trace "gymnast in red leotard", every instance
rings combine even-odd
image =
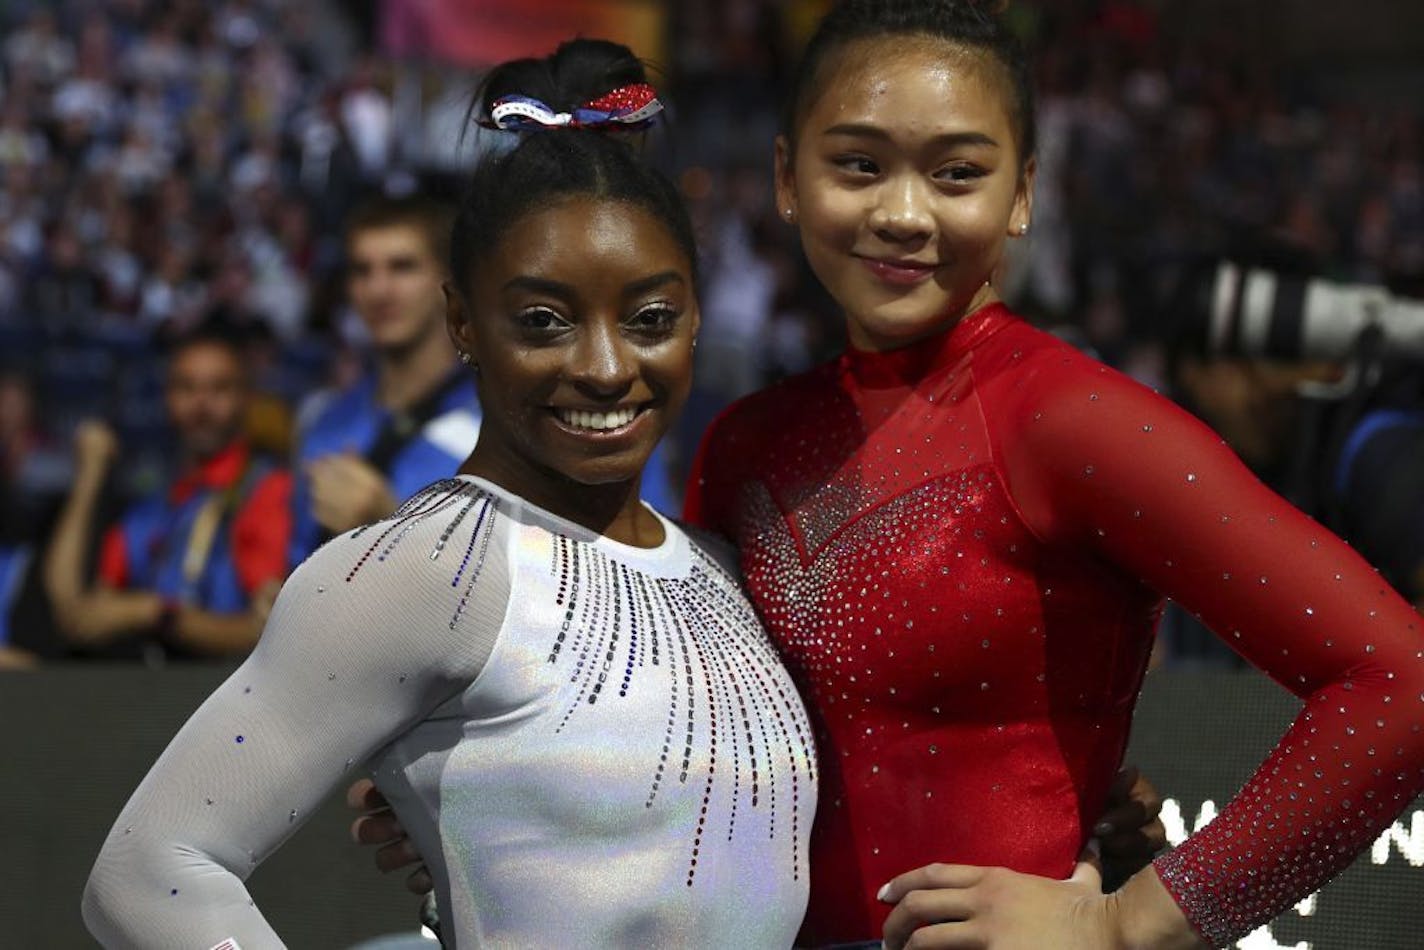
[[[845,312],[851,346],[839,359],[734,404],[706,434],[689,489],[687,517],[736,541],[752,599],[802,689],[818,729],[822,784],[811,855],[812,893],[802,939],[811,945],[877,939],[920,947],[1188,947],[1229,942],[1273,917],[1342,869],[1424,786],[1424,640],[1417,615],[1348,547],[1260,484],[1212,432],[1170,402],[1020,321],[997,300],[991,281],[1006,239],[1022,237],[1031,222],[1032,100],[1023,61],[994,14],[968,2],[849,0],[828,15],[806,53],[777,152],[780,212],[799,225],[807,259]],[[1106,898],[1075,863],[1118,765],[1164,595],[1194,611],[1243,655],[1307,702],[1288,734],[1217,820]]]

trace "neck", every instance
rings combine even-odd
[[[967,316],[991,304],[998,302],[999,298],[992,285],[987,282],[979,288],[967,305],[954,311],[922,331],[906,336],[889,336],[868,331],[861,321],[854,319],[847,319],[847,336],[854,349],[872,352],[886,352],[909,347],[926,340],[950,332]]]
[[[377,356],[377,398],[381,405],[390,411],[404,409],[415,403],[443,381],[453,368],[456,362],[453,347],[444,333],[437,328],[406,347],[379,350]]]
[[[223,441],[217,449],[205,452],[189,449],[183,452],[182,470],[185,474],[197,471],[232,448],[239,437],[235,434]]]
[[[477,476],[502,487],[536,506],[615,541],[637,547],[656,547],[665,539],[662,524],[640,501],[640,476],[627,481],[593,485],[577,482],[559,473],[537,467],[521,460],[495,456],[492,452],[482,450],[482,440],[459,469],[459,473]]]

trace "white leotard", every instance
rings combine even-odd
[[[107,839],[85,892],[85,922],[106,946],[211,948],[230,938],[245,950],[282,946],[241,882],[326,796],[369,767],[434,874],[447,943],[456,946],[700,946],[787,947],[806,907],[806,842],[815,805],[815,763],[803,707],[735,580],[703,544],[665,520],[666,542],[651,550],[620,544],[558,518],[487,482],[467,476],[431,485],[391,519],[335,538],[291,575],[255,652],[193,715],[136,791]]]

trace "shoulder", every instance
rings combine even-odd
[[[713,531],[680,520],[672,523],[686,536],[691,547],[705,556],[732,578],[738,578],[740,574],[737,550],[733,544]]]
[[[321,546],[304,564],[332,576],[340,575],[346,583],[414,582],[426,587],[432,578],[451,572],[443,570],[450,561],[460,561],[449,551],[462,552],[479,534],[493,525],[498,509],[495,497],[478,486],[456,479],[445,479],[430,484],[415,493],[393,515],[340,534]],[[450,579],[447,575],[442,582],[448,587]]]
[[[422,439],[441,454],[458,462],[466,458],[472,450],[479,435],[481,416],[473,404],[458,403],[447,408],[428,422],[421,431]]]
[[[976,382],[982,387],[983,402],[992,428],[1011,427],[1022,432],[1053,432],[1055,421],[1089,425],[1096,421],[1117,420],[1136,414],[1186,414],[1168,398],[1053,335],[1017,319],[985,343],[975,357]]]
[[[710,425],[705,438],[729,447],[740,444],[748,446],[783,435],[789,425],[809,417],[802,409],[812,406],[835,385],[838,361],[831,361],[799,374],[787,377],[765,388],[738,399],[721,412]]]
[[[256,477],[242,500],[238,518],[244,520],[257,519],[261,520],[290,518],[290,501],[293,485],[293,478],[290,470],[271,459],[263,459]]]

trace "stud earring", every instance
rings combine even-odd
[[[1029,225],[1026,223],[1021,223],[1017,228],[1017,233],[1020,237],[1026,235],[1029,229]]]
[[[790,208],[786,208],[783,212],[783,215],[788,222],[792,221],[794,218],[794,210]]]

